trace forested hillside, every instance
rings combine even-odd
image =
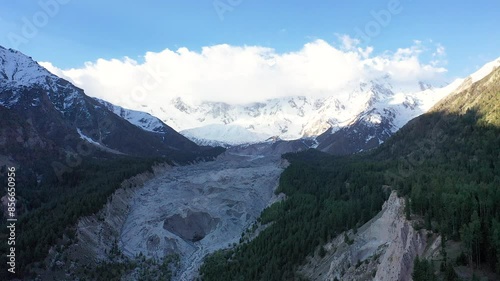
[[[201,270],[203,280],[301,280],[294,272],[308,255],[339,232],[361,225],[375,215],[380,209],[389,189],[397,189],[401,196],[405,196],[409,205],[407,216],[423,222],[421,226],[441,234],[445,240],[460,241],[461,254],[457,260],[449,258],[444,247],[442,269],[447,272],[445,280],[457,280],[453,268],[458,265],[465,265],[472,269],[500,272],[500,68],[482,80],[441,102],[430,112],[413,120],[379,148],[369,153],[347,157],[328,156],[313,150],[283,156],[292,163],[282,175],[278,192],[284,192],[288,198],[283,202],[276,203],[262,213],[261,223],[270,225],[253,241],[245,242],[230,250],[218,252],[207,258]],[[413,280],[433,280],[432,263],[417,261]]]
[[[432,112],[416,120],[404,128],[389,142],[371,156],[380,160],[389,157],[396,158],[398,165],[387,172],[388,183],[409,199],[412,214],[423,219],[425,227],[441,234],[445,240],[461,241],[461,253],[457,260],[447,259],[447,254],[443,252],[445,265],[466,265],[472,269],[479,269],[500,272],[500,105],[500,68],[486,78],[458,94],[449,97],[436,106]]]
[[[18,277],[33,278],[31,274],[35,266],[43,269],[44,265],[42,261],[46,257],[51,246],[64,235],[72,241],[75,236],[74,226],[80,217],[93,214],[100,210],[107,201],[109,196],[119,187],[122,181],[140,173],[151,171],[151,167],[156,163],[167,163],[172,164],[172,160],[164,158],[146,158],[126,156],[116,156],[103,154],[98,157],[88,157],[83,159],[80,165],[65,173],[61,179],[57,178],[55,173],[47,166],[42,181],[37,181],[37,177],[22,166],[17,169],[17,203],[19,219],[17,225],[16,247],[18,264],[16,272]],[[203,157],[208,160],[223,152],[219,148],[206,152]],[[182,164],[186,161],[192,161],[194,156],[186,156],[182,159],[179,155],[175,160]],[[4,220],[0,237],[7,242],[7,233]],[[0,182],[7,182],[5,171],[1,171]],[[0,279],[7,280],[10,276],[1,274],[7,274],[6,270],[0,274]],[[7,252],[7,243],[0,245],[0,251]],[[5,265],[7,261],[4,255],[1,260]]]
[[[108,197],[117,189],[123,180],[134,175],[149,170],[154,161],[135,158],[124,158],[95,161],[87,161],[73,172],[66,174],[64,182],[50,181],[41,185],[24,180],[18,181],[18,206],[21,206],[18,227],[18,235],[16,245],[18,262],[17,277],[29,277],[34,263],[42,261],[48,253],[50,247],[65,234],[72,240],[75,236],[74,231],[71,227],[75,225],[79,217],[94,214],[106,203]],[[7,239],[7,233],[2,230],[2,238]],[[7,251],[6,244],[1,246],[3,251]],[[9,276],[5,275],[3,280],[7,280]],[[23,179],[23,175],[18,175],[19,179]],[[5,256],[1,258],[5,265]],[[43,263],[37,266],[43,267]]]

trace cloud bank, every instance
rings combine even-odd
[[[373,55],[373,47],[362,48],[359,41],[346,35],[340,35],[338,47],[319,39],[306,44],[297,52],[278,53],[274,49],[258,46],[232,46],[224,44],[205,47],[199,52],[181,48],[175,51],[168,49],[158,52],[147,52],[141,62],[128,58],[106,60],[100,59],[94,62],[88,62],[81,68],[62,70],[48,62],[41,63],[48,70],[84,89],[88,95],[100,98],[125,107],[139,109],[142,104],[167,102],[176,97],[181,97],[188,102],[213,101],[240,104],[263,101],[268,99],[288,96],[303,95],[314,97],[334,95],[353,83],[366,82],[371,80],[389,76],[396,90],[417,85],[420,80],[430,83],[442,82],[446,70],[440,62],[445,60],[445,48],[439,44],[430,49],[420,41],[413,42],[413,46]],[[423,62],[422,57],[426,52],[430,58],[428,62]]]

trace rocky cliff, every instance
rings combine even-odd
[[[130,210],[130,202],[135,192],[148,181],[155,177],[163,174],[171,168],[171,166],[164,164],[153,166],[153,173],[147,172],[139,174],[122,182],[121,187],[115,191],[108,201],[99,212],[94,215],[80,218],[76,226],[76,236],[72,239],[66,236],[56,245],[51,249],[49,254],[45,261],[48,270],[43,270],[39,272],[39,277],[43,280],[47,280],[55,278],[58,280],[73,280],[87,269],[91,269],[101,263],[109,261],[110,256],[117,247],[117,242],[120,236],[121,230]]]
[[[142,173],[124,181],[121,186],[110,198],[108,202],[98,214],[80,219],[77,226],[77,234],[79,250],[82,252],[88,252],[88,258],[92,258],[97,260],[101,260],[106,258],[113,245],[119,238],[120,233],[124,223],[129,213],[130,207],[130,201],[133,196],[136,189],[143,186],[145,182],[163,173],[171,167],[167,165],[160,165],[153,168],[154,173]]]
[[[310,280],[347,280],[360,281],[364,280],[397,281],[411,280],[411,275],[413,268],[413,261],[417,255],[428,255],[425,250],[427,246],[433,239],[427,239],[427,234],[425,230],[418,231],[414,229],[412,221],[405,219],[404,208],[405,203],[403,198],[398,198],[396,192],[392,192],[379,214],[356,231],[351,231],[343,233],[324,246],[326,253],[322,258],[318,254],[313,257],[309,257],[307,263],[298,272]],[[433,244],[429,251],[436,251],[437,247]]]

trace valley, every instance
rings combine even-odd
[[[130,212],[121,230],[119,245],[124,254],[132,258],[142,253],[148,258],[159,258],[171,254],[179,254],[181,266],[178,275],[172,280],[193,280],[205,255],[238,243],[242,233],[254,223],[264,208],[280,198],[274,194],[280,174],[286,166],[279,155],[264,155],[245,149],[241,151],[230,149],[214,161],[184,166],[173,167],[163,174],[149,181],[141,188],[135,191],[130,204]]]
[[[159,279],[157,263],[166,262],[171,279],[166,280],[195,280],[205,257],[217,250],[231,248],[240,243],[244,232],[247,237],[256,236],[259,230],[254,226],[262,211],[273,203],[284,199],[284,194],[275,194],[280,175],[289,163],[281,157],[281,153],[305,149],[309,147],[305,143],[272,142],[246,146],[232,147],[212,161],[194,163],[187,165],[175,165],[163,164],[153,166],[152,171],[139,174],[122,182],[119,188],[112,194],[104,207],[96,214],[80,218],[76,226],[75,241],[62,240],[50,250],[45,262],[51,270],[36,271],[40,279],[88,278],[93,279],[104,274],[110,278],[121,278],[121,280],[135,280],[154,276]],[[168,263],[173,258],[179,262]]]
[[[418,281],[497,280],[500,271],[500,57],[465,77],[438,89],[415,78],[404,89],[389,72],[347,81],[343,88],[317,96],[298,93],[247,103],[184,99],[180,95],[124,107],[87,94],[78,84],[55,75],[31,58],[18,51],[0,47],[0,180],[7,181],[5,171],[12,166],[19,172],[16,176],[16,212],[19,216],[16,258],[19,262],[17,275],[1,272],[1,280],[146,280],[203,281],[266,280],[409,280]],[[6,218],[6,194],[0,194]],[[0,246],[0,253],[8,250],[6,244]],[[0,239],[7,238],[6,226]]]

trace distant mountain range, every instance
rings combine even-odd
[[[138,117],[137,113],[129,113],[123,109],[113,109],[132,123],[146,129],[156,127],[160,120],[200,145],[219,145],[226,146],[261,142],[270,139],[294,140],[302,138],[315,139],[319,150],[337,154],[347,154],[370,149],[379,145],[410,120],[426,112],[441,99],[467,85],[484,77],[500,64],[500,58],[487,64],[468,78],[456,80],[445,87],[436,88],[422,81],[404,89],[396,85],[388,74],[378,79],[356,83],[348,83],[344,89],[321,98],[310,97],[306,95],[272,99],[261,102],[241,105],[205,101],[193,102],[178,97],[165,104],[147,103],[140,105],[140,110],[158,118],[150,119],[145,115]]]
[[[228,146],[262,142],[268,140],[291,140],[305,138],[313,140],[314,146],[323,151],[335,154],[348,154],[373,148],[382,143],[411,119],[426,112],[441,99],[484,77],[500,64],[500,58],[489,63],[466,79],[458,79],[444,88],[435,88],[422,82],[414,84],[414,92],[404,93],[394,88],[389,75],[373,80],[360,83],[351,83],[340,92],[323,98],[313,98],[305,96],[298,96],[268,100],[263,102],[243,105],[234,105],[218,102],[188,102],[179,97],[166,104],[141,104],[141,111],[126,109],[102,100],[86,96],[83,90],[52,74],[30,58],[17,51],[0,48],[0,110],[6,118],[2,118],[4,135],[8,133],[11,137],[4,141],[12,145],[21,143],[12,140],[29,140],[23,149],[33,149],[43,147],[65,154],[60,148],[68,145],[67,139],[83,139],[103,151],[133,155],[165,156],[181,152],[195,153],[204,149],[198,146]]]

